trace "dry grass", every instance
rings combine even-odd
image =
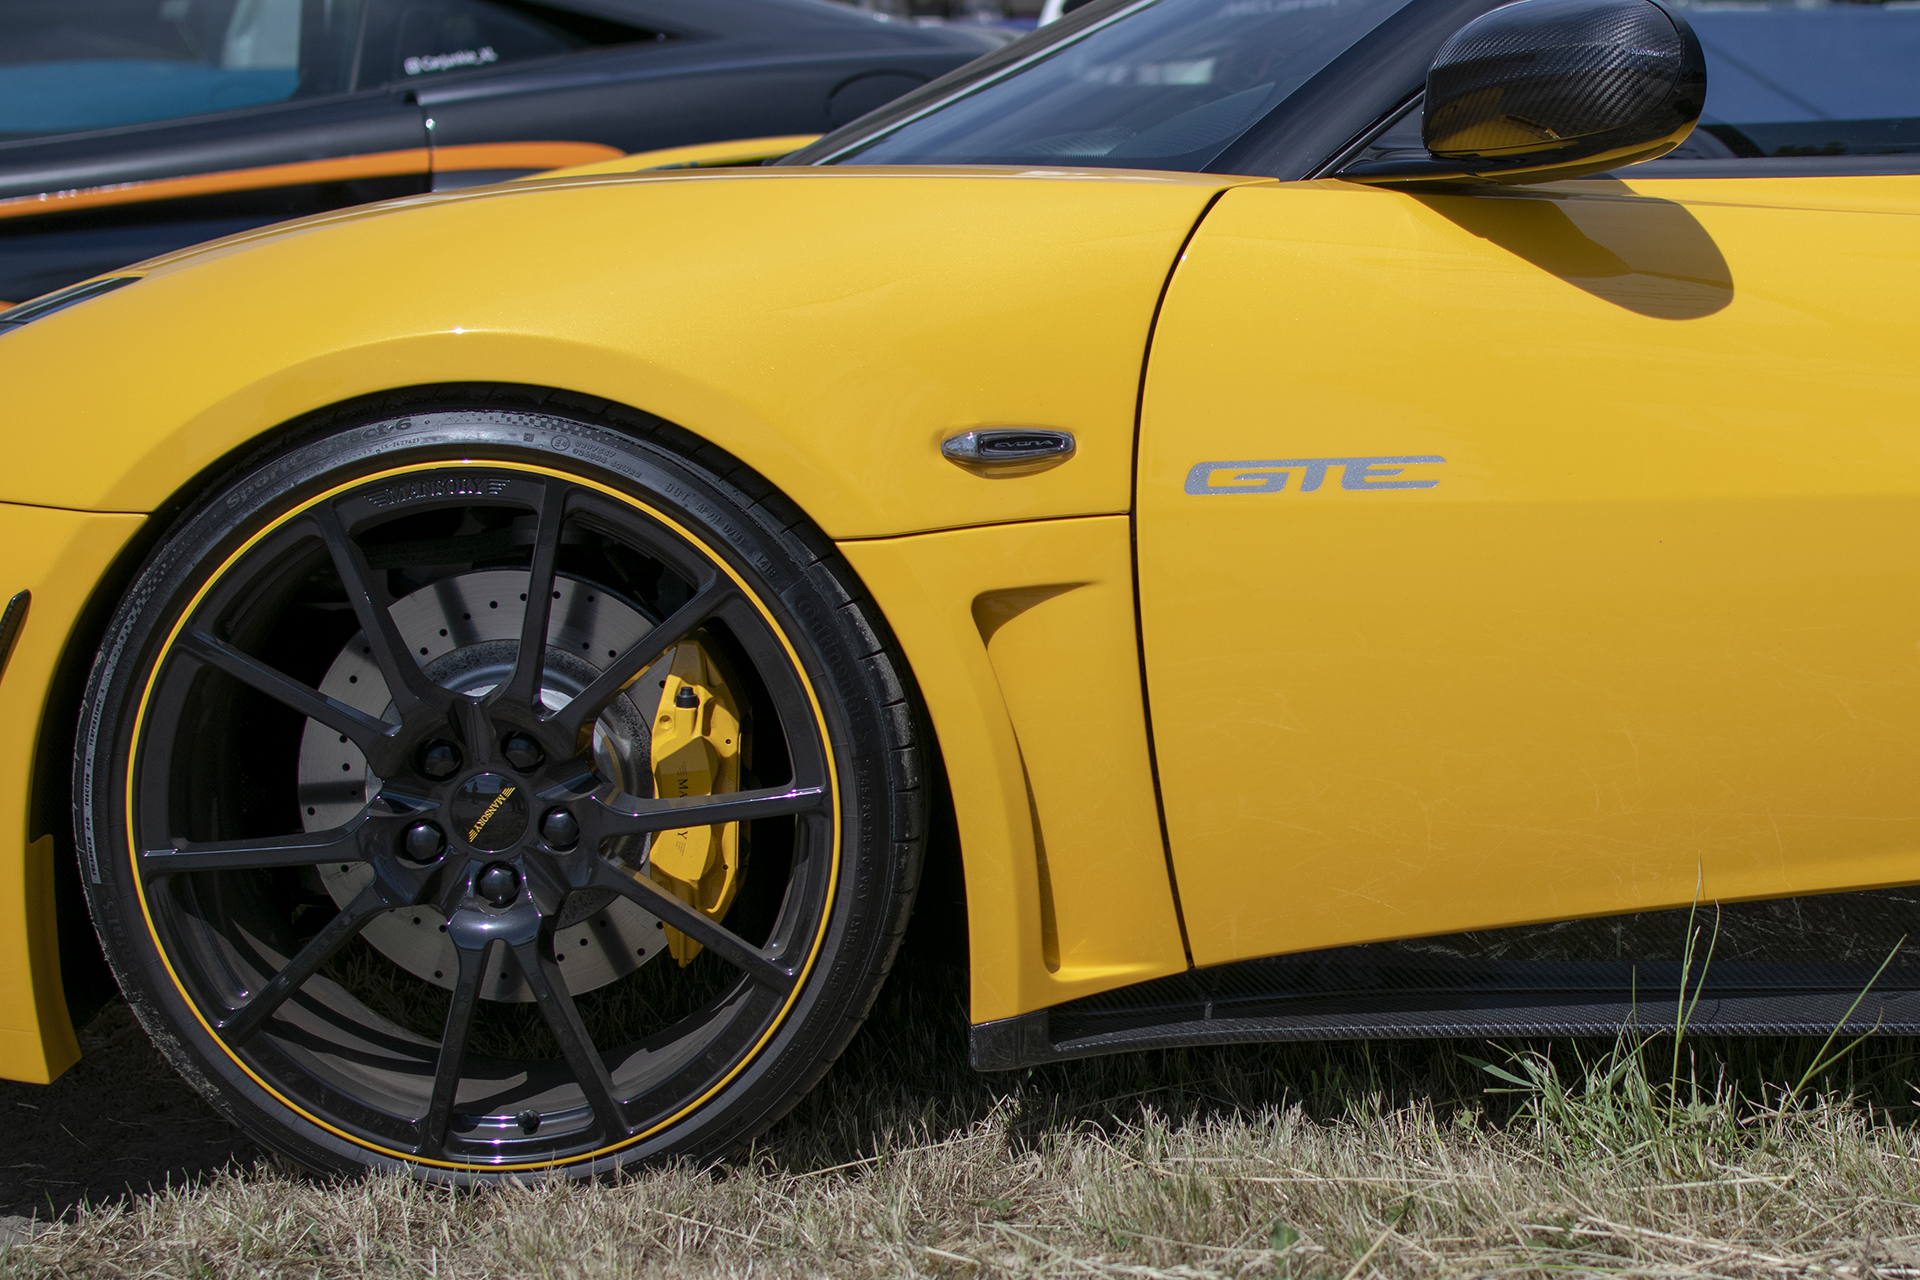
[[[717,1167],[664,1169],[609,1185],[544,1184],[458,1194],[386,1176],[324,1186],[263,1165],[171,1192],[86,1209],[0,1252],[0,1271],[17,1276],[1129,1276],[1703,1275],[1920,1275],[1920,1139],[1911,1106],[1912,1044],[1878,1040],[1837,1061],[1816,1042],[1653,1042],[1645,1047],[1560,1044],[1545,1052],[1450,1042],[1268,1047],[1143,1055],[1000,1076],[975,1076],[964,1067],[964,1026],[951,982],[911,964],[834,1074],[748,1158]]]

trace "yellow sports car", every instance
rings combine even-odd
[[[1143,1046],[1302,1037],[1582,1032],[1666,1021],[1685,992],[1696,1028],[1786,1034],[1849,1026],[1920,1033],[1920,970],[1896,949],[1919,921],[1920,764],[1920,14],[1911,5],[1538,0],[1100,0],[768,167],[563,175],[342,211],[218,241],[0,313],[6,672],[0,682],[0,1073],[47,1081],[73,1061],[93,924],[121,991],[179,1069],[258,1140],[312,1167],[398,1166],[452,1181],[731,1151],[770,1123],[824,1072],[874,999],[912,906],[930,826],[949,795],[966,890],[975,1064],[995,1069]]]

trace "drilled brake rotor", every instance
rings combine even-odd
[[[395,602],[390,611],[400,634],[433,680],[460,693],[481,694],[501,683],[513,668],[523,616],[528,573],[521,570],[479,570],[442,579]],[[652,628],[643,615],[589,583],[556,575],[541,698],[548,708],[562,708],[600,673],[600,664],[625,651]],[[554,946],[571,993],[584,993],[624,976],[668,949],[662,923],[628,899],[576,893],[558,920]],[[308,720],[297,765],[302,818],[308,832],[338,827],[352,819],[382,780],[369,776],[364,755],[333,729]],[[640,798],[653,795],[648,715],[634,701],[660,689],[666,659],[608,705],[593,727],[593,752],[599,776]],[[451,990],[459,969],[456,949],[445,933],[445,917],[429,905],[387,911],[365,927],[363,938],[395,964],[426,982]],[[320,691],[356,709],[398,723],[387,688],[362,634],[356,634],[337,656],[319,686]],[[481,990],[488,999],[526,1003],[534,998],[504,948],[494,950]],[[371,865],[321,864],[319,875],[334,902],[344,908],[373,877]],[[648,837],[631,836],[608,842],[605,853],[640,867]]]

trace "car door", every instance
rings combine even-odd
[[[516,0],[369,0],[356,72],[361,82],[381,84],[419,104],[429,122],[434,190],[442,190],[506,180],[539,171],[617,157],[623,150],[599,139],[607,112],[594,109],[576,90],[607,79],[610,67],[635,57],[643,60],[677,44],[679,35],[628,14],[619,21],[588,6],[529,4]],[[490,103],[493,115],[478,120],[469,104],[473,99]],[[544,101],[535,89],[550,91]]]
[[[414,91],[433,119],[436,189],[507,176],[517,162],[558,138],[635,152],[720,140],[817,133],[842,124],[978,56],[995,42],[963,31],[882,24],[838,4],[803,7],[766,2],[632,3],[621,8],[625,20],[543,6],[537,28],[527,10],[489,0],[383,0],[382,21],[370,23],[363,65]],[[573,41],[580,51],[562,61],[530,55],[557,36]]]
[[[1653,168],[1543,188],[1417,195],[1328,180],[1230,189],[1198,228],[1167,289],[1144,384],[1137,505],[1140,604],[1154,743],[1179,896],[1196,964],[1424,934],[1920,880],[1920,320],[1920,182],[1910,157],[1849,155],[1830,177],[1801,152],[1774,178],[1653,178]]]

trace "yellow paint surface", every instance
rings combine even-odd
[[[1153,308],[1178,247],[1214,192],[1236,180],[1174,174],[1099,179],[1069,173],[770,169],[556,179],[426,196],[294,222],[163,260],[141,282],[15,331],[0,346],[0,413],[7,421],[61,424],[12,439],[0,498],[95,510],[149,510],[230,449],[295,416],[358,395],[412,385],[475,381],[558,387],[655,413],[746,459],[835,537],[892,535],[943,527],[1126,510],[1137,382]],[[1071,465],[1015,482],[980,478],[940,457],[940,439],[972,426],[1042,425],[1076,432],[1080,452]],[[89,440],[88,465],[73,465],[74,438]],[[98,376],[105,351],[116,352],[113,378]]]
[[[609,173],[628,173],[646,170],[717,167],[757,163],[789,154],[817,140],[820,134],[765,137],[715,142],[640,152],[549,171],[535,176],[542,178],[567,177]]]
[[[145,281],[23,328],[0,342],[0,414],[45,428],[15,434],[0,497],[104,512],[149,510],[235,446],[301,413],[360,394],[419,383],[501,381],[560,387],[660,414],[745,459],[835,536],[899,636],[927,702],[955,795],[971,912],[974,1019],[987,1022],[1185,967],[1150,782],[1132,609],[1128,507],[1137,501],[1143,624],[1173,858],[1197,963],[1480,927],[1726,899],[1920,882],[1920,339],[1919,178],[1591,183],[1473,197],[1186,176],[906,169],[564,176],[327,215],[163,260]],[[0,507],[34,611],[0,692],[30,726],[79,601],[142,518]],[[47,844],[25,826],[32,733],[12,740],[17,925],[1,937],[0,1016],[0,1074],[47,1079],[72,1056],[48,961]],[[1231,487],[1254,460],[1442,456],[1404,471],[1433,489],[1351,489],[1331,463],[1319,489],[1190,495],[1188,473]],[[940,458],[944,435],[994,424],[1071,429],[1079,454],[1039,475],[996,480]],[[1208,200],[1228,187],[1179,266],[1155,334],[1135,499],[1131,467],[1135,397],[1148,326],[1168,265]]]
[[[1185,960],[1167,877],[1146,746],[1132,608],[1127,518],[1111,517],[1029,523],[840,545],[888,618],[909,659],[932,718],[956,804],[968,899],[973,1020],[988,1021],[1182,970]]]
[[[1920,178],[1566,184],[1540,197],[1420,197],[1332,182],[1243,188],[1226,194],[1193,241],[1166,299],[1147,382],[1139,500],[1143,631],[1174,862],[1196,963],[1521,922],[1683,905],[1696,893],[1728,900],[1920,881],[1920,322]],[[1439,482],[1424,490],[1347,490],[1337,468],[1310,494],[1297,467],[1285,492],[1191,496],[1184,487],[1195,464],[1381,455],[1445,457],[1399,474]]]
[[[74,856],[67,809],[41,816],[53,830],[35,830],[30,807],[35,753],[49,685],[77,616],[106,567],[145,521],[139,516],[91,514],[0,504],[0,545],[7,549],[5,574],[0,576],[0,604],[22,589],[32,593],[27,616],[0,683],[0,831],[0,1078],[46,1084],[80,1057],[62,994],[53,888],[54,858]],[[44,761],[43,768],[65,771],[69,760]]]

